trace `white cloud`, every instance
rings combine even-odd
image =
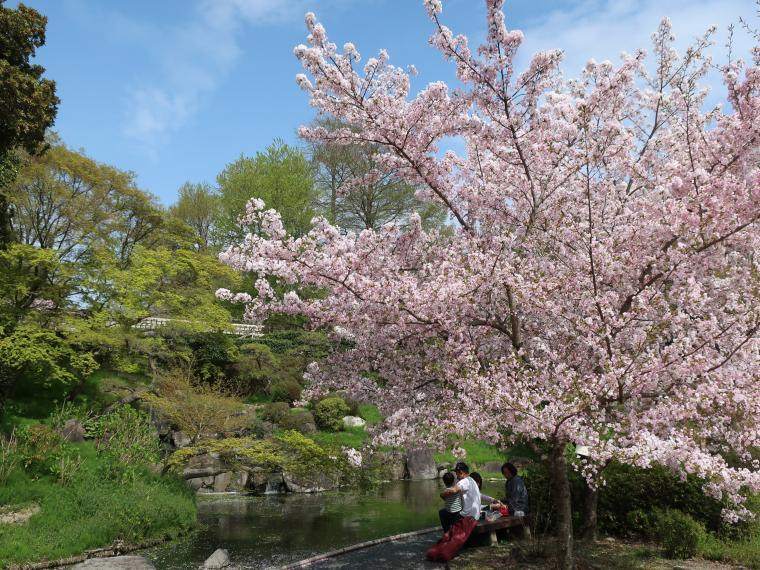
[[[257,26],[280,23],[301,16],[304,12],[301,0],[197,0],[187,20],[167,29],[129,24],[130,29],[139,29],[142,46],[147,50],[156,76],[139,81],[128,90],[123,132],[140,145],[150,154],[155,154],[160,145],[174,132],[180,129],[202,106],[204,102],[230,72],[242,53],[239,43],[244,26]]]

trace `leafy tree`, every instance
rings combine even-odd
[[[445,212],[431,204],[420,201],[415,197],[416,187],[397,175],[395,168],[387,166],[383,159],[384,155],[379,145],[367,145],[347,144],[334,140],[327,141],[311,140],[309,144],[311,159],[315,167],[315,181],[318,194],[318,205],[330,222],[340,227],[358,232],[364,229],[379,230],[384,224],[397,222],[405,223],[412,212],[421,214],[424,226],[440,226],[445,219]],[[315,120],[313,127],[333,132],[350,128],[334,119],[322,119]]]
[[[79,350],[64,333],[44,329],[33,323],[28,323],[16,327],[10,334],[0,337],[0,410],[1,412],[8,398],[16,394],[20,387],[27,394],[53,389],[58,390],[62,387],[71,386],[97,369],[97,364],[92,354]]]
[[[188,330],[223,330],[229,326],[231,316],[216,300],[213,291],[227,283],[239,283],[237,274],[223,265],[213,256],[189,250],[174,250],[164,247],[148,249],[138,245],[134,252],[129,269],[121,269],[117,266],[108,269],[107,281],[109,288],[105,296],[109,312],[115,320],[125,326],[130,326],[149,316],[172,318]]]
[[[10,212],[5,187],[14,177],[17,162],[13,155],[14,149],[20,147],[34,153],[43,141],[46,130],[52,125],[56,115],[59,100],[55,93],[55,82],[43,78],[44,68],[30,62],[39,47],[44,45],[47,19],[37,11],[22,4],[15,9],[4,7],[5,0],[0,0],[0,118],[0,206],[0,248],[4,247],[11,241]]]
[[[170,214],[181,220],[186,224],[191,227],[195,235],[197,248],[204,250],[211,246],[215,220],[219,217],[219,195],[206,183],[196,184],[187,182],[180,188],[177,203],[169,209]]]
[[[312,168],[309,162],[301,151],[277,140],[253,158],[243,157],[227,165],[217,178],[220,200],[218,217],[215,221],[217,240],[225,246],[241,238],[248,231],[258,232],[258,228],[252,227],[241,228],[238,220],[249,199],[256,198],[263,200],[267,207],[276,209],[282,212],[283,222],[288,230],[297,235],[305,233],[314,214],[313,207],[315,196]]]

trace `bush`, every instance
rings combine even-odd
[[[310,434],[316,431],[315,421],[312,413],[308,411],[291,412],[285,416],[277,423],[283,430],[295,430],[303,434]]]
[[[143,396],[143,401],[155,409],[175,426],[195,440],[202,435],[224,432],[234,432],[248,427],[250,419],[246,414],[242,403],[209,386],[198,384],[187,370],[175,369],[164,374],[157,383],[158,395],[149,393]]]
[[[297,382],[291,380],[289,381],[281,381],[274,384],[270,387],[269,391],[273,401],[276,402],[286,402],[290,403],[300,399],[302,388]]]
[[[283,418],[289,414],[289,407],[287,403],[281,402],[274,402],[269,404],[265,405],[261,413],[261,418],[266,421],[273,422],[271,423],[279,424]]]
[[[335,396],[331,396],[320,401],[316,404],[314,415],[317,426],[322,429],[329,431],[339,431],[343,429],[343,417],[347,415],[350,410],[349,407],[342,398]]]
[[[95,434],[98,441],[98,450],[110,456],[119,466],[118,470],[133,477],[135,470],[158,462],[161,456],[159,437],[150,419],[147,414],[129,406],[123,406],[111,413],[103,416],[98,420],[95,430]]]
[[[663,511],[658,511],[655,515],[658,540],[664,548],[666,557],[676,559],[684,559],[693,557],[697,554],[700,543],[704,541],[706,533],[704,527],[688,515],[677,510],[670,509]]]
[[[629,526],[629,512],[638,510],[650,512],[656,509],[675,509],[687,514],[702,524],[711,532],[717,532],[722,529],[721,510],[723,506],[720,502],[705,496],[703,489],[703,481],[694,476],[689,476],[685,482],[667,468],[657,465],[644,469],[613,462],[604,469],[605,484],[599,491],[598,513],[600,530],[621,536],[633,536],[637,534]],[[582,497],[581,493],[575,492],[576,497]],[[580,505],[575,509],[580,513]]]

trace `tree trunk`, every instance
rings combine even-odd
[[[587,485],[585,489],[583,501],[583,521],[581,535],[583,539],[592,542],[597,540],[597,515],[598,493],[598,488],[592,488]]]
[[[572,509],[570,488],[567,470],[567,460],[565,454],[565,443],[561,441],[555,441],[552,448],[551,457],[551,472],[553,496],[557,517],[557,569],[562,570],[573,570],[574,566],[573,549]]]

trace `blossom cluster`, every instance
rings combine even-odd
[[[654,37],[655,74],[648,73],[643,51],[625,57],[620,65],[590,61],[579,79],[565,80],[558,71],[560,51],[538,52],[522,73],[515,73],[515,59],[523,34],[506,28],[499,0],[486,1],[488,34],[477,50],[441,23],[441,2],[424,1],[435,28],[431,41],[456,67],[461,90],[436,81],[412,96],[408,72],[391,65],[386,51],[358,66],[361,56],[351,43],[341,53],[313,14],[307,15],[308,43],[294,50],[307,72],[297,79],[315,107],[351,126],[329,132],[319,128],[302,128],[302,136],[339,144],[373,144],[385,149],[381,162],[419,189],[416,195],[445,209],[454,226],[450,231],[425,231],[416,217],[404,228],[392,223],[378,230],[347,235],[318,216],[306,236],[288,236],[277,213],[252,200],[242,218],[263,228],[221,255],[232,267],[258,275],[258,299],[220,295],[246,303],[249,319],[274,311],[308,315],[313,326],[326,327],[352,339],[351,347],[307,369],[312,394],[339,389],[377,402],[387,419],[376,434],[379,443],[446,442],[452,434],[500,441],[506,437],[588,447],[583,473],[591,481],[611,458],[643,467],[655,462],[704,478],[707,492],[730,501],[725,518],[744,517],[743,491],[760,491],[760,474],[750,452],[760,446],[760,299],[760,49],[750,63],[733,62],[722,70],[731,109],[709,108],[698,82],[711,67],[705,53],[709,33],[681,58],[674,50],[670,23],[665,19]],[[329,294],[304,300],[294,293],[279,297],[269,283],[321,289]],[[464,153],[440,150],[450,136],[463,141]]]

